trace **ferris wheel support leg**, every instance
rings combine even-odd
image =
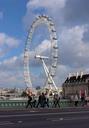
[[[47,71],[48,69],[43,59],[42,58],[42,62],[43,66],[46,76],[48,79],[48,81],[52,81],[49,79],[49,73]],[[52,85],[50,85],[50,89],[52,90]]]
[[[43,59],[42,60],[43,65],[47,78],[48,76],[48,80],[52,82],[56,90],[58,91],[58,89],[51,75],[50,74],[48,69]],[[51,86],[51,85],[50,84],[50,86]]]

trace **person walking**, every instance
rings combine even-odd
[[[60,109],[60,98],[58,94],[54,94],[53,105],[56,109],[57,105]]]
[[[46,98],[44,93],[42,93],[42,95],[41,106],[42,107],[44,108],[46,104]]]
[[[42,105],[42,95],[40,94],[38,98],[38,102],[36,107],[38,108],[40,104],[40,108]]]
[[[79,106],[78,105],[78,103],[79,97],[78,99],[78,94],[76,93],[74,97],[75,107]]]
[[[26,108],[28,108],[29,104],[32,109],[32,102],[31,104],[32,98],[31,93],[27,91],[26,91],[28,98],[28,99],[27,103]]]
[[[45,103],[49,109],[49,94],[45,94],[46,99],[46,103]]]
[[[83,107],[85,104],[85,90],[81,90],[81,103]]]
[[[26,107],[27,109],[30,104],[31,109],[32,107],[32,102],[31,104],[32,98],[29,94],[28,96],[28,101]]]

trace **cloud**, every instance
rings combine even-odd
[[[85,66],[86,67],[89,63],[89,59],[88,61],[89,55],[89,43],[84,42],[83,37],[84,39],[84,34],[88,29],[87,30],[87,25],[82,25],[84,26],[76,26],[71,28],[67,28],[63,29],[63,30],[60,36],[61,48],[61,53],[62,61],[65,65],[69,65],[73,67],[81,67]]]
[[[11,58],[5,60],[1,62],[0,63],[0,86],[3,87],[25,87],[24,78],[23,71],[24,67],[23,60],[23,55],[22,54],[19,56],[14,56]]]
[[[0,33],[0,46],[4,45],[8,45],[7,46],[12,48],[13,47],[17,47],[19,45],[19,41],[21,40],[16,39],[13,37],[11,37],[4,33]]]
[[[17,71],[19,72],[15,72],[11,71],[13,72],[7,71],[0,71],[0,87],[4,87],[2,88],[6,87],[10,88],[17,87],[17,88],[21,87],[25,87],[24,81],[23,77],[22,72]]]
[[[19,57],[15,56],[7,60],[4,60],[3,63],[5,65],[11,65],[15,63],[16,63],[16,62],[18,58]]]
[[[1,72],[2,71],[4,70],[9,71],[13,71],[22,69],[24,64],[23,65],[23,61],[24,57],[23,59],[23,54],[22,54],[18,56],[14,56],[10,58],[6,59],[5,58],[2,62],[1,60],[0,67]]]
[[[31,47],[29,53],[30,59],[29,64],[30,62],[30,65],[33,69],[38,68],[41,68],[39,67],[43,68],[42,63],[43,62],[39,59],[35,58],[36,55],[45,56],[49,58],[50,59],[45,59],[45,61],[48,67],[51,65],[51,57],[53,53],[52,54],[51,42],[48,40],[44,40],[39,44],[38,45],[35,49],[34,48],[31,52]],[[39,70],[40,70],[41,69],[39,69]]]
[[[67,22],[65,23],[69,25],[73,25],[77,24],[77,25],[89,23],[89,0],[67,0],[67,2],[63,12],[65,22]]]
[[[13,37],[11,37],[4,33],[0,33],[0,55],[2,55],[2,56],[6,54],[8,52],[14,48],[17,48],[19,45],[21,41],[22,40],[17,39]]]
[[[62,11],[62,10],[66,5],[67,0],[48,0],[50,1],[46,0],[42,1],[43,0],[29,0],[26,7],[27,9],[26,13],[23,19],[24,23],[25,23],[25,27],[28,29],[37,15],[45,14],[51,16],[49,17],[54,17],[55,19],[56,22],[58,20],[59,24],[61,21],[60,21],[62,17],[60,15]]]
[[[70,72],[74,71],[73,70],[71,67],[66,65],[61,64],[57,66],[56,75],[54,79],[55,82],[57,86],[61,86],[62,84],[65,80],[69,73]]]
[[[65,6],[66,0],[50,0],[52,1],[48,0],[50,1],[46,0],[45,1],[39,0],[30,0],[27,5],[27,7],[37,7],[35,8],[40,7],[51,8],[52,9],[63,8]],[[55,4],[55,8],[54,6]]]
[[[45,1],[39,0],[29,0],[26,6],[27,10],[25,15],[24,18],[25,25],[28,27],[26,28],[30,27],[31,23],[32,23],[36,16],[37,15],[45,14],[48,15],[53,18],[56,25],[58,29],[57,28],[58,32],[61,28],[61,27],[66,26],[71,26],[87,24],[89,23],[89,0],[48,0],[50,1],[46,0]]]
[[[43,40],[41,44],[40,44],[36,47],[35,51],[40,54],[45,52],[51,48],[51,42],[48,40]]]

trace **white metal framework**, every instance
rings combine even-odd
[[[53,21],[52,23],[52,19],[47,16],[43,15],[42,16],[38,16],[35,21],[34,20],[31,26],[31,29],[28,35],[27,41],[25,45],[24,60],[24,76],[25,82],[27,87],[32,88],[32,84],[30,76],[29,64],[30,58],[30,53],[29,55],[30,48],[30,44],[32,41],[32,36],[36,27],[41,24],[46,24],[48,28],[50,37],[51,47],[51,60],[50,71],[47,67],[47,65],[46,65],[44,60],[49,58],[44,56],[38,55],[36,55],[36,58],[40,58],[42,62],[47,78],[46,86],[49,85],[50,85],[50,88],[52,88],[52,85],[57,91],[57,86],[56,86],[54,81],[53,78],[55,76],[56,66],[57,68],[58,53],[57,37],[55,27]]]

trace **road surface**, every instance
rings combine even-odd
[[[0,110],[0,128],[89,128],[89,108],[73,108],[69,109],[69,108],[67,109],[35,109],[19,110]]]

